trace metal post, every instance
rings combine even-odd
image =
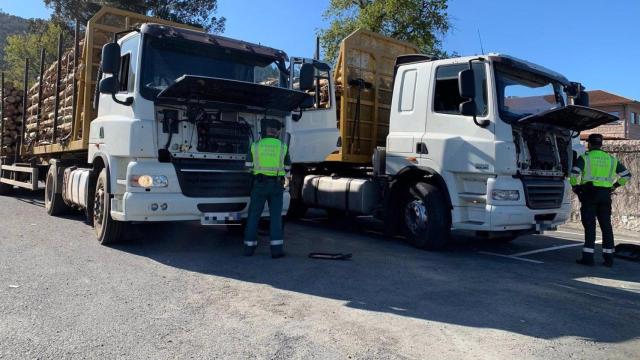
[[[42,97],[44,80],[43,77],[44,72],[45,52],[44,46],[41,50],[40,59],[40,68],[39,79],[38,98],[37,108],[36,125],[36,136],[35,138],[36,144],[39,139],[39,134],[40,124],[42,117]]]
[[[57,64],[56,69],[55,92],[54,119],[53,120],[52,144],[56,144],[57,122],[58,118],[59,106],[60,76],[61,70],[62,44],[63,38],[62,32],[61,32],[58,39],[58,43]]]
[[[24,137],[24,133],[26,124],[26,109],[28,90],[29,59],[27,57],[25,60],[24,83],[24,90],[22,100],[22,118],[21,129],[19,133],[19,143],[16,149],[14,156],[14,164],[18,162],[18,156],[21,155]]]
[[[2,154],[2,149],[4,145],[4,134],[5,130],[4,111],[4,89],[5,85],[4,76],[4,72],[1,73],[0,96],[0,120],[1,124],[0,129],[0,157]]]
[[[319,108],[320,104],[320,77],[316,75],[315,98],[315,103],[318,108]],[[319,37],[316,37],[316,49],[315,60],[319,60],[320,56],[320,41]]]
[[[79,34],[79,23],[77,18],[75,23],[74,40],[74,47],[73,70],[72,99],[72,126],[70,134],[71,137],[71,141],[75,140],[74,136],[76,128],[76,117],[77,95],[77,85],[76,72],[78,65],[77,59],[79,55],[79,40],[78,42]]]

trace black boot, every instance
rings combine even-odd
[[[577,259],[576,262],[579,264],[589,266],[593,266],[594,264],[594,257],[593,253],[583,252],[582,251],[582,255],[581,259]]]
[[[281,258],[285,256],[285,254],[283,249],[283,245],[271,245],[270,247],[271,251],[271,255],[273,259]]]
[[[613,265],[613,254],[608,253],[604,253],[603,256],[604,260],[603,265],[607,267],[612,267]]]

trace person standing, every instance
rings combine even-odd
[[[603,241],[602,249],[604,265],[609,267],[613,266],[614,238],[611,221],[611,194],[617,187],[625,185],[631,176],[630,172],[613,156],[602,150],[603,138],[602,134],[590,134],[588,138],[588,151],[579,157],[571,170],[570,183],[581,203],[581,219],[585,232],[585,241],[581,258],[575,261],[580,264],[590,266],[594,264],[594,253],[596,234],[596,217],[601,228]]]
[[[279,138],[281,126],[281,121],[266,118],[261,121],[261,139],[251,145],[245,164],[252,169],[252,187],[246,227],[244,235],[244,256],[252,256],[257,248],[257,234],[259,222],[264,208],[265,202],[268,203],[270,218],[270,246],[272,258],[279,258],[284,256],[284,248],[282,216],[284,185],[284,177],[289,170],[291,162],[289,157],[287,144]]]

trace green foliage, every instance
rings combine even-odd
[[[324,18],[330,21],[328,28],[319,31],[321,42],[325,55],[325,59],[331,62],[335,61],[338,54],[340,41],[358,28],[362,28],[412,43],[419,47],[424,54],[442,55],[441,42],[438,37],[448,31],[450,26],[447,11],[448,7],[447,0],[331,0],[328,8],[324,14]]]
[[[8,14],[0,11],[0,70],[5,68],[3,60],[4,58],[4,48],[5,42],[7,37],[12,34],[21,33],[27,30],[28,23],[26,19]]]
[[[43,0],[46,6],[54,10],[53,21],[70,25],[77,19],[84,25],[102,6],[108,6],[191,25],[201,27],[210,32],[217,33],[224,32],[226,18],[213,16],[216,12],[218,0],[99,0],[95,1],[79,0]]]
[[[58,41],[59,33],[68,31],[59,25],[43,20],[38,19],[36,20],[29,20],[28,32],[12,35],[7,38],[4,50],[4,61],[6,65],[5,74],[6,79],[14,82],[15,85],[23,84],[25,58],[30,58],[29,77],[29,84],[33,83],[39,74],[40,68],[40,49],[45,48],[45,69],[55,61],[57,56]],[[72,41],[70,36],[64,35],[68,42],[63,44],[63,50],[71,45]]]

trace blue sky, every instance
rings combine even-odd
[[[464,55],[481,53],[477,30],[480,31],[485,52],[501,52],[522,58],[558,71],[572,80],[581,81],[590,89],[601,89],[640,101],[640,0],[571,0],[567,1],[537,0],[495,0],[489,1],[449,0],[449,11],[453,29],[443,37],[444,49]],[[315,32],[325,24],[321,14],[330,0],[219,0],[219,14],[227,17],[227,28],[224,35],[283,49],[290,55],[303,56],[313,56],[315,42]],[[0,10],[23,17],[48,17],[50,11],[45,8],[41,0],[0,0]]]

